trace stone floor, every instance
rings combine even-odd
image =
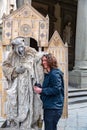
[[[82,104],[78,104],[70,105],[68,109],[68,118],[66,119],[60,119],[58,126],[58,129],[56,130],[87,130],[87,103],[80,103]]]

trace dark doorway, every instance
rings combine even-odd
[[[35,39],[31,38],[30,39],[30,47],[35,48],[38,52],[38,48],[37,41]]]

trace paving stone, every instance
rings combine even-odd
[[[69,109],[68,116],[68,118],[66,119],[60,119],[58,126],[58,129],[56,130],[87,130],[87,106],[80,107],[81,103],[79,106],[78,104],[78,107],[73,109]]]

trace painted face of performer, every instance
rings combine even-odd
[[[25,47],[23,46],[16,46],[15,49],[16,53],[20,56],[24,56],[25,54]]]
[[[25,54],[25,39],[21,37],[20,37],[13,39],[11,42],[11,43],[13,47],[14,52],[15,52],[20,56],[24,56]]]

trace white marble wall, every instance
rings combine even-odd
[[[0,0],[0,23],[2,23],[2,17],[4,13],[7,14],[9,14],[10,10],[10,5],[13,4],[14,6],[14,11],[16,8],[16,0]]]

